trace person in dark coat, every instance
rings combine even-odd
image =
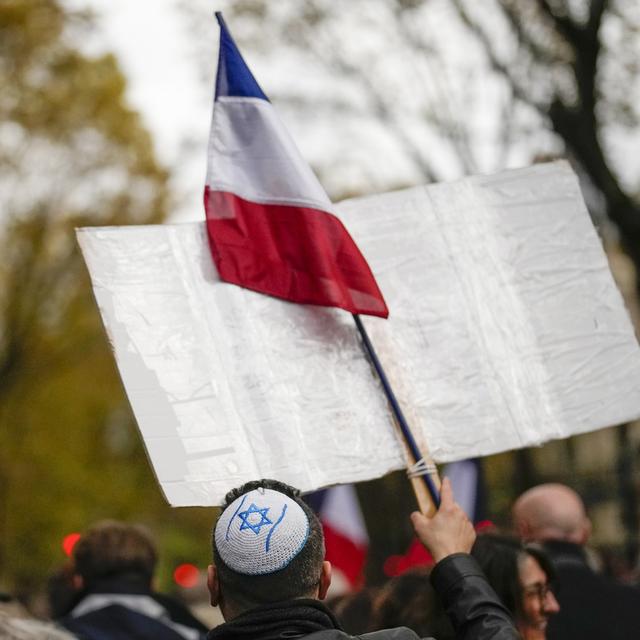
[[[344,632],[330,610],[323,605],[331,580],[331,564],[324,560],[324,542],[321,524],[311,509],[301,500],[299,492],[288,485],[272,480],[262,480],[248,483],[228,494],[213,533],[213,563],[207,571],[212,605],[219,606],[226,622],[208,633],[208,640],[274,640],[278,638],[307,638],[315,640],[348,640],[354,637]],[[442,601],[460,640],[516,640],[519,636],[509,614],[487,582],[476,562],[469,554],[475,538],[473,527],[460,507],[454,502],[450,484],[446,478],[442,486],[441,505],[433,519],[416,512],[411,517],[417,536],[429,549],[436,563],[430,575],[431,582]],[[372,632],[358,637],[369,640],[417,640],[417,634],[405,627]]]
[[[148,532],[141,526],[106,520],[95,524],[82,535],[73,550],[73,581],[78,593],[69,612],[59,621],[64,627],[83,640],[201,640],[206,629],[181,603],[152,592],[151,584],[157,560],[156,549]]]
[[[523,540],[541,542],[550,557],[557,576],[557,596],[561,611],[550,620],[547,630],[548,640],[618,640],[640,637],[640,591],[638,587],[619,584],[597,573],[589,564],[585,549],[591,533],[591,524],[586,514],[584,505],[579,495],[567,486],[559,484],[544,484],[533,488],[521,495],[515,503],[513,509],[514,527]]]

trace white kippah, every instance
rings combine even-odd
[[[299,504],[284,494],[270,489],[258,488],[239,497],[227,507],[221,515],[215,527],[215,544],[221,558],[229,568],[242,574],[253,575],[269,574],[285,568],[303,548],[309,535],[310,524],[306,514]]]

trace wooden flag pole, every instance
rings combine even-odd
[[[352,315],[361,338],[366,352],[383,386],[385,394],[393,412],[396,424],[399,428],[403,438],[409,461],[409,474],[420,509],[425,515],[432,516],[440,505],[439,487],[440,483],[436,467],[432,459],[422,455],[380,361],[375,351],[361,319],[357,313]]]

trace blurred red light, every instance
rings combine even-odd
[[[484,532],[492,532],[497,531],[496,525],[490,520],[483,520],[475,523],[475,529],[477,533]]]
[[[184,588],[192,588],[197,585],[199,578],[199,571],[197,567],[192,564],[185,563],[178,566],[175,570],[173,575],[175,583]]]
[[[69,534],[64,537],[62,543],[62,547],[64,552],[67,556],[71,556],[73,549],[75,545],[81,537],[80,533],[76,532]]]

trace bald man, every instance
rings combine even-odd
[[[557,572],[560,612],[549,621],[547,632],[547,640],[614,640],[640,637],[640,589],[615,583],[598,574],[589,566],[584,548],[591,534],[591,523],[586,513],[583,501],[577,493],[565,485],[557,484],[543,484],[528,490],[517,499],[512,510],[514,526],[518,534],[525,542],[541,542],[549,554]]]
[[[569,542],[578,545],[585,545],[591,534],[591,524],[586,514],[583,502],[577,493],[565,485],[557,484],[545,484],[534,487],[523,494],[515,503],[513,509],[514,522],[519,536],[526,541],[533,541],[544,542],[552,540]]]

